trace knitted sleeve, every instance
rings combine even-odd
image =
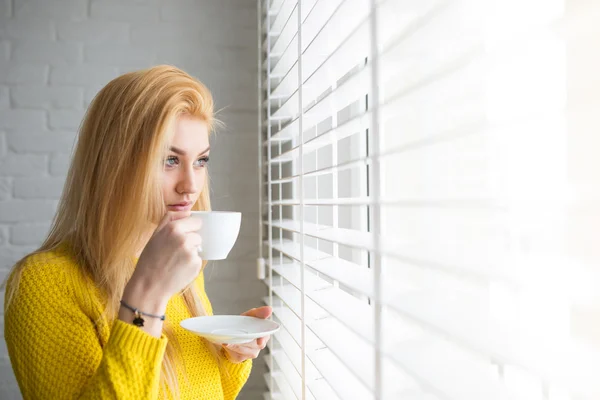
[[[69,274],[69,264],[64,265],[58,260],[54,265],[28,261],[21,278],[16,295],[5,308],[5,337],[12,366],[24,399],[157,399],[159,393],[160,371],[167,342],[165,338],[156,338],[131,325],[118,320],[114,323],[107,343],[102,347],[93,321],[82,311],[77,291],[82,289]]]
[[[237,364],[230,361],[223,355],[221,364],[219,362],[220,368],[221,379],[223,387],[224,400],[234,400],[237,396],[248,379],[252,368],[252,360],[248,360]],[[204,305],[208,315],[213,315],[212,307],[205,290],[203,273],[201,273],[197,280],[198,293]]]

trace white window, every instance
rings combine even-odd
[[[269,345],[266,399],[573,400],[600,398],[600,172],[600,116],[600,51],[600,2],[565,0],[259,0],[261,207],[261,256],[267,267],[268,304],[274,306],[274,319],[283,325]]]

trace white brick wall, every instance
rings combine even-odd
[[[0,279],[4,279],[8,270],[17,259],[41,243],[53,217],[69,163],[75,135],[86,108],[97,91],[111,79],[124,72],[161,63],[174,64],[198,77],[213,91],[217,109],[227,108],[218,116],[227,126],[213,139],[210,171],[213,183],[212,198],[215,209],[232,209],[244,212],[240,238],[229,259],[215,264],[206,271],[207,289],[213,301],[216,313],[238,313],[259,305],[265,289],[255,278],[255,259],[257,255],[258,193],[257,182],[256,116],[256,0],[147,0],[142,2],[130,0],[0,0]],[[0,399],[20,399],[2,339],[0,343]],[[258,361],[248,384],[240,399],[262,399],[264,365]],[[3,323],[0,317],[1,335],[3,339]],[[0,311],[3,307],[3,294],[0,298]]]

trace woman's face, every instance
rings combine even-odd
[[[163,196],[168,211],[189,211],[198,199],[207,178],[207,167],[209,152],[208,130],[205,122],[200,119],[188,116],[180,116],[176,122],[174,136],[165,159],[162,183]]]

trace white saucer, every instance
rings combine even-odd
[[[215,316],[205,316],[186,319],[180,322],[181,327],[187,330],[205,338],[211,342],[217,344],[238,344],[251,342],[252,340],[272,334],[278,331],[280,327],[278,323],[270,320],[266,320],[253,317],[229,315],[219,315]]]

